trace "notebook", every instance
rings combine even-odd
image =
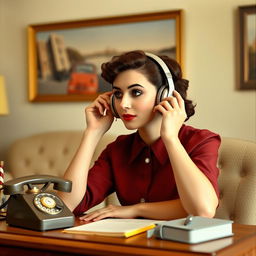
[[[156,223],[160,223],[164,221],[145,219],[123,219],[113,218],[105,219],[78,226],[70,228],[64,229],[63,232],[68,233],[80,234],[93,235],[109,236],[118,237],[129,237],[146,231],[155,227]]]

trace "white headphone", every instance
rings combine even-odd
[[[173,78],[172,80],[172,75],[168,67],[163,60],[159,57],[151,53],[145,53],[147,57],[154,61],[157,65],[163,72],[165,75],[166,81],[167,83],[161,86],[158,90],[156,98],[156,105],[158,105],[163,99],[171,96],[175,88],[174,87]],[[113,115],[117,118],[119,118],[119,116],[116,110],[115,105],[115,99],[114,94],[112,94],[110,100],[110,105]]]

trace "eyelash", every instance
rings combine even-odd
[[[141,90],[137,89],[132,89],[130,92],[131,96],[134,97],[138,97],[142,95],[143,93]],[[118,91],[114,91],[114,93],[113,93],[115,97],[115,98],[120,99],[121,99],[123,94],[122,93],[121,91],[117,90]]]

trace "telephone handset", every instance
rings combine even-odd
[[[74,225],[74,216],[61,199],[53,192],[45,191],[53,183],[53,189],[65,192],[71,192],[72,186],[72,182],[55,176],[41,175],[33,175],[14,179],[4,183],[3,190],[5,195],[11,195],[8,201],[6,221],[10,225],[17,226],[41,231],[60,228],[69,227]],[[27,190],[25,192],[25,186],[27,186]],[[38,186],[42,184],[42,187]]]
[[[41,184],[45,184],[45,186],[40,190],[42,191],[46,190],[48,186],[52,183],[54,184],[53,189],[65,192],[71,192],[72,188],[72,182],[55,176],[41,175],[30,175],[32,176],[27,176],[18,178],[8,181],[4,183],[4,194],[9,195],[20,194],[24,192],[24,186],[27,185],[29,189],[32,189],[32,185]]]

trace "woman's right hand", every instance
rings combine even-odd
[[[90,104],[90,105],[86,107],[85,112],[86,117],[87,129],[91,129],[95,131],[101,132],[103,134],[111,127],[114,117],[111,111],[110,106],[110,98],[113,92],[107,92],[98,96],[95,101]]]

